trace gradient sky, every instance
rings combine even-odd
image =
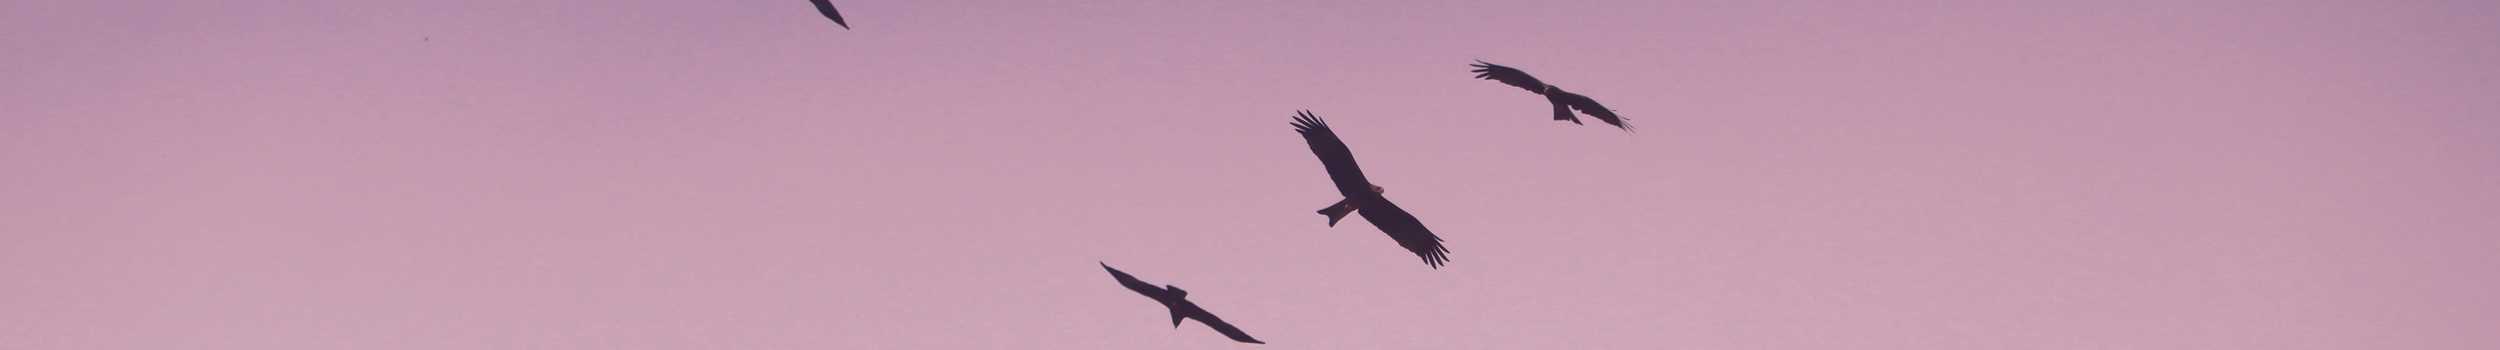
[[[856,30],[842,31],[799,1],[17,1],[0,5],[0,345],[3,349],[1243,349],[1195,322],[1172,330],[1159,306],[1118,287],[1095,262],[1191,290],[1191,298],[1281,349],[2500,349],[2500,1],[1922,1],[1850,2],[1166,0],[838,1]],[[1329,117],[1376,183],[1448,240],[1453,262],[1433,271],[1361,220],[1331,229],[1312,211],[1337,199],[1321,167],[1286,123],[1297,108]],[[1641,132],[1551,122],[1539,97],[1468,74],[1473,58],[1515,66],[1620,110]]]

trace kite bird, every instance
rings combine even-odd
[[[1447,262],[1448,249],[1441,244],[1442,240],[1431,232],[1415,217],[1384,198],[1385,189],[1369,182],[1362,173],[1350,151],[1323,119],[1306,111],[1300,111],[1293,124],[1326,169],[1344,199],[1317,211],[1328,218],[1331,228],[1347,214],[1356,212],[1403,247],[1417,255],[1428,265],[1436,269]]]
[[[1510,67],[1478,61],[1472,65],[1477,78],[1498,81],[1507,85],[1518,87],[1545,96],[1552,107],[1554,120],[1566,120],[1578,124],[1583,124],[1571,111],[1575,109],[1599,120],[1627,131],[1633,130],[1623,118],[1603,106],[1589,97],[1566,91],[1556,86],[1547,84],[1520,70]]]
[[[1167,285],[1160,287],[1140,280],[1133,276],[1109,266],[1105,263],[1097,262],[1126,288],[1153,299],[1168,308],[1173,325],[1177,328],[1185,318],[1193,318],[1233,340],[1246,343],[1263,344],[1263,342],[1253,338],[1234,326],[1201,308],[1192,302],[1185,299],[1187,292],[1175,286]]]
[[[829,0],[810,0],[818,11],[824,16],[841,26],[845,29],[849,29],[846,23],[837,10],[833,6]]]

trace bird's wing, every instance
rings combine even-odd
[[[1367,204],[1357,212],[1404,248],[1414,253],[1426,263],[1436,269],[1448,261],[1448,249],[1442,245],[1442,239],[1428,230],[1416,217],[1385,199]]]
[[[1363,174],[1350,151],[1327,124],[1324,120],[1306,111],[1298,112],[1293,124],[1297,132],[1301,134],[1312,151],[1323,164],[1343,196],[1348,197],[1355,197],[1372,194],[1370,184]]]
[[[1534,93],[1543,94],[1546,84],[1523,71],[1510,67],[1478,61],[1470,66],[1477,68],[1470,71],[1477,73],[1476,77],[1482,79],[1495,80],[1505,84],[1521,88]]]
[[[1557,91],[1555,96],[1562,102],[1572,108],[1607,123],[1628,131],[1632,130],[1626,120],[1592,99],[1588,97],[1574,93]]]
[[[1202,308],[1197,312],[1187,316],[1193,318],[1231,339],[1239,342],[1259,344],[1264,344],[1264,342],[1255,339],[1233,325],[1223,320],[1209,312],[1205,312]]]
[[[829,0],[810,0],[811,2],[820,13],[844,28],[848,29],[847,24]]]
[[[1108,266],[1107,263],[1103,263],[1098,262],[1107,271],[1121,284],[1125,287],[1138,293],[1150,297],[1155,297],[1163,293],[1164,289],[1138,279],[1131,275],[1124,272]]]

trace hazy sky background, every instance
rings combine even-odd
[[[1489,1],[839,0],[856,30],[840,30],[800,1],[16,1],[0,6],[0,348],[27,349],[1246,349],[1193,322],[1172,330],[1159,306],[1116,285],[1095,262],[1191,290],[1191,298],[1280,349],[2500,349],[2500,44],[2500,2],[2082,1],[2038,2]],[[1387,194],[1447,239],[1454,261],[1433,271],[1360,219],[1332,229],[1313,210],[1337,200],[1321,166],[1286,123],[1297,108],[1327,117]],[[1473,58],[1514,66],[1619,109],[1642,132],[1551,122],[1541,98],[1467,73]]]

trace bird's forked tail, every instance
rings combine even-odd
[[[1547,97],[1553,109],[1553,120],[1562,121],[1566,120],[1572,122],[1576,125],[1583,125],[1567,104],[1554,96]]]
[[[1185,317],[1178,309],[1173,309],[1169,311],[1172,323],[1175,328],[1179,327]]]
[[[1318,210],[1317,212],[1328,217],[1328,224],[1332,227],[1345,217],[1356,210],[1357,206],[1352,203],[1352,198],[1339,201],[1325,208]]]

